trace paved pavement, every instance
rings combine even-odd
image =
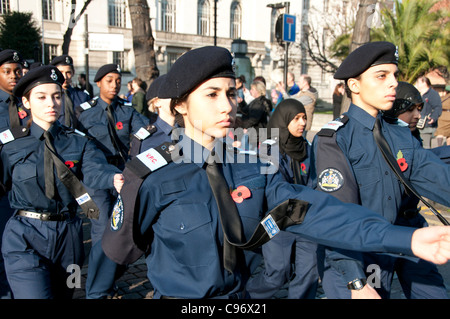
[[[142,258],[136,262],[129,266],[125,274],[116,282],[118,289],[116,296],[112,299],[151,299],[153,295],[152,287],[146,275],[147,271],[145,260]],[[307,138],[312,139],[316,132],[326,123],[332,119],[332,115],[326,114],[315,114],[312,128]],[[86,262],[81,272],[82,276],[81,283],[81,288],[75,290],[73,299],[85,299],[85,292],[84,290],[88,264],[88,256]],[[438,267],[444,278],[448,293],[450,297],[450,263]],[[85,219],[84,226],[85,249],[86,257],[89,253],[90,247],[90,237],[89,233],[90,227],[89,219]],[[392,299],[405,299],[397,279],[394,279],[391,296]],[[440,225],[438,219],[430,212],[428,208],[424,207],[421,212],[430,225]],[[435,207],[450,221],[450,208],[437,205]],[[274,298],[286,298],[287,293],[286,289],[282,289]],[[323,299],[326,297],[320,287],[317,295],[317,299]]]

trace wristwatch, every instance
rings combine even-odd
[[[352,281],[347,284],[347,288],[351,290],[360,290],[366,285],[367,281],[365,278],[358,278]]]

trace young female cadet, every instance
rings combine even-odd
[[[316,137],[313,143],[313,160],[317,173],[317,188],[344,201],[357,203],[374,211],[394,225],[398,217],[406,212],[400,210],[405,191],[404,187],[386,161],[378,144],[382,145],[382,136],[386,141],[387,147],[392,154],[393,168],[396,164],[406,179],[425,197],[450,207],[450,168],[431,152],[422,148],[418,140],[413,136],[408,128],[386,120],[379,112],[391,109],[396,98],[398,53],[394,44],[382,41],[368,43],[353,51],[343,62],[334,75],[336,79],[345,80],[346,90],[353,100],[348,111],[340,120],[330,122]],[[410,287],[403,286],[406,298],[447,298],[444,284],[434,265],[423,260],[406,263],[400,268],[394,269],[400,257],[385,254],[346,252],[327,248],[325,272],[322,282],[326,295],[330,298],[388,298],[393,274],[395,270],[401,281],[410,282]],[[379,278],[372,265],[378,265],[381,274]],[[372,285],[367,284],[366,276],[370,276]],[[333,184],[327,183],[331,177],[337,181]],[[414,218],[415,215],[407,214],[405,218]]]
[[[288,299],[315,299],[318,282],[317,258],[316,254],[317,244],[288,232],[281,231],[278,235],[262,246],[265,267],[257,276],[250,278],[246,288],[252,298],[259,299],[271,298],[285,283],[289,282]],[[311,186],[309,177],[310,159],[310,144],[303,136],[307,121],[305,108],[299,100],[289,98],[281,101],[271,116],[267,127],[269,131],[270,140],[278,143],[280,153],[279,168],[286,180],[292,183]],[[292,260],[294,260],[294,270],[291,269]]]
[[[120,190],[123,180],[120,170],[108,164],[102,152],[89,140],[60,125],[57,121],[61,106],[61,88],[64,78],[60,71],[54,66],[43,66],[30,71],[18,82],[13,92],[17,97],[21,97],[24,106],[31,112],[32,122],[27,135],[4,144],[1,152],[2,170],[2,183],[10,188],[9,198],[12,208],[16,210],[14,215],[8,222],[4,232],[2,249],[7,275],[14,297],[19,299],[70,298],[74,289],[69,288],[66,281],[71,271],[67,266],[76,265],[82,267],[84,258],[82,234],[82,220],[76,216],[77,202],[81,207],[92,202],[86,192],[80,194],[75,188],[81,177],[86,185],[97,188]],[[64,176],[75,176],[68,184]]]
[[[154,298],[226,298],[245,297],[244,289],[248,276],[259,262],[256,251],[248,250],[243,257],[241,247],[251,248],[260,242],[248,241],[255,229],[267,228],[269,232],[258,238],[267,238],[277,233],[276,223],[277,213],[281,212],[281,220],[288,216],[302,223],[289,226],[287,230],[324,244],[371,251],[385,251],[423,256],[434,262],[446,262],[450,257],[450,228],[443,226],[417,230],[392,225],[379,215],[358,205],[342,203],[333,197],[300,185],[288,183],[270,162],[235,153],[235,149],[222,143],[235,119],[237,105],[233,59],[229,51],[219,47],[205,47],[188,51],[176,61],[169,72],[159,92],[160,98],[172,98],[172,108],[183,116],[185,129],[170,159],[165,162],[161,159],[164,152],[154,149],[146,154],[141,162],[152,170],[140,186],[136,204],[136,225],[127,228],[134,237],[149,238],[146,243],[151,247],[146,256],[149,279],[155,289]],[[127,250],[113,251],[118,243],[114,236],[107,238],[102,238],[106,254],[129,254]],[[128,213],[126,210],[118,213],[118,218],[111,218],[111,233],[119,234]],[[126,188],[127,182],[126,178],[121,196],[130,196]],[[261,225],[261,220],[267,211],[272,212]],[[117,201],[116,208],[120,209],[121,202]],[[433,246],[434,252],[426,250]],[[228,186],[222,183],[224,178]]]
[[[93,138],[97,145],[104,153],[109,163],[122,170],[128,158],[131,136],[148,125],[149,119],[135,110],[130,104],[118,97],[121,86],[121,68],[115,64],[106,64],[99,68],[94,78],[99,90],[99,96],[83,104],[77,109],[79,114],[78,119],[79,129]],[[124,271],[124,267],[119,267],[106,258],[102,250],[100,241],[117,196],[115,192],[102,189],[88,189],[89,193],[100,209],[100,215],[98,220],[93,220],[91,224],[91,232],[92,246],[89,256],[88,276],[86,283],[86,295],[87,299],[107,298],[115,294],[114,281]]]

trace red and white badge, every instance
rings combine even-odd
[[[137,156],[138,159],[144,164],[152,171],[154,171],[161,167],[166,165],[168,164],[167,162],[162,156],[159,152],[152,148],[138,155]]]
[[[5,144],[14,140],[15,139],[12,133],[9,129],[6,130],[0,133],[0,141],[4,144]]]

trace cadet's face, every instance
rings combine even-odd
[[[0,89],[10,94],[12,94],[12,92],[15,86],[19,80],[22,76],[22,68],[21,64],[17,63],[6,63],[0,66]]]
[[[61,89],[59,85],[51,83],[39,85],[37,86],[30,91],[29,99],[22,97],[22,101],[24,106],[31,111],[32,118],[35,123],[46,130],[58,119],[60,113],[61,103]]]
[[[120,91],[121,83],[121,75],[120,75],[116,73],[109,73],[103,77],[97,84],[100,90],[100,96],[105,102],[110,103]]]
[[[398,85],[397,79],[398,69],[395,64],[382,64],[371,67],[361,74],[360,79],[349,79],[348,82],[349,87],[352,92],[352,97],[353,103],[365,110],[374,117],[377,115],[379,110],[387,110],[391,109],[397,92],[395,90]]]
[[[411,109],[399,115],[398,118],[405,122],[409,124],[409,127],[411,131],[414,131],[416,128],[417,123],[421,116],[420,113],[420,111],[417,105]]]
[[[237,104],[237,91],[235,85],[235,80],[230,78],[214,78],[207,81],[202,84],[188,96],[187,100],[176,107],[177,111],[183,115],[186,133],[190,138],[206,147],[210,147],[215,138],[223,138],[233,126],[235,121]]]
[[[291,121],[288,126],[288,129],[291,135],[295,137],[301,137],[303,134],[306,124],[306,114],[304,113],[298,113]]]
[[[71,66],[67,65],[60,65],[56,67],[59,69],[59,70],[63,75],[65,79],[65,81],[62,86],[64,88],[62,89],[67,89],[71,84],[72,83],[73,71]]]

